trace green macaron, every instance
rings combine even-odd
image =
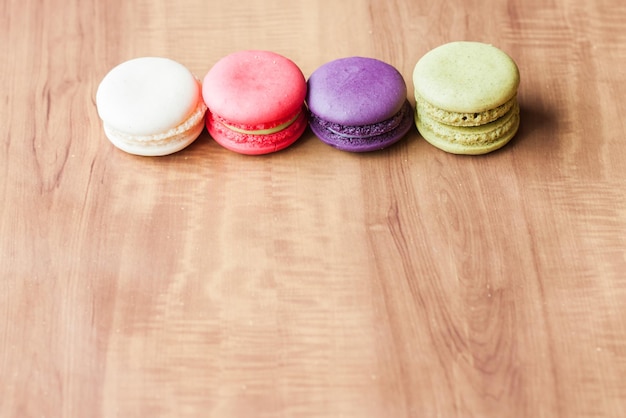
[[[519,124],[519,107],[517,101],[517,91],[520,80],[518,67],[508,55],[494,46],[478,42],[452,42],[440,46],[426,53],[416,64],[413,75],[416,103],[415,119],[418,130],[425,140],[444,151],[457,154],[484,154],[500,148],[510,141],[518,130]]]

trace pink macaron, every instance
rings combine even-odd
[[[231,54],[218,61],[209,71],[204,78],[202,92],[203,98],[208,108],[206,119],[206,126],[213,139],[224,147],[237,153],[253,155],[272,153],[283,149],[294,143],[302,134],[307,126],[307,115],[304,105],[307,87],[303,73],[294,62],[276,53],[268,51],[246,50]]]

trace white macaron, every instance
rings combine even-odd
[[[106,137],[118,148],[128,153],[144,156],[161,156],[171,154],[181,150],[194,142],[203,130],[206,107],[202,99],[200,82],[184,65],[170,59],[158,57],[141,57],[124,62],[113,68],[101,81],[96,94],[96,104],[99,116],[102,120]]]

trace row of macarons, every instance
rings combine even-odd
[[[288,58],[270,51],[250,50],[236,52],[221,59],[208,71],[202,82],[180,63],[162,57],[141,57],[124,62],[110,70],[102,80],[96,94],[96,105],[107,138],[118,148],[128,153],[145,156],[167,155],[184,149],[199,137],[205,126],[213,139],[222,146],[237,153],[255,155],[272,153],[292,145],[304,132],[308,126],[321,141],[342,151],[363,152],[383,149],[401,140],[415,123],[423,139],[444,151],[460,154],[482,154],[501,148],[516,134],[519,124],[518,87],[520,78],[518,68],[513,59],[503,51],[489,44],[463,41],[444,44],[426,53],[414,67],[415,109],[408,102],[406,81],[395,67],[377,59],[361,57],[345,57],[323,64],[306,79],[298,66]]]

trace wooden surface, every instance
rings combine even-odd
[[[626,417],[626,95],[626,3],[620,0],[441,1],[185,1],[3,0],[0,6],[0,119],[0,417]],[[412,93],[411,68],[426,51],[443,43],[463,39],[493,43],[511,55],[520,66],[522,125],[514,141],[501,151],[481,157],[453,156],[433,148],[413,129],[404,141],[385,151],[362,155],[343,153],[324,145],[309,131],[285,152],[259,157],[240,156],[221,148],[205,133],[188,150],[163,158],[140,158],[121,153],[106,141],[94,104],[96,86],[110,68],[134,56],[157,55],[179,60],[201,78],[220,57],[240,49],[270,49],[292,58],[308,77],[319,65],[339,57],[358,55],[380,58],[401,70]]]

